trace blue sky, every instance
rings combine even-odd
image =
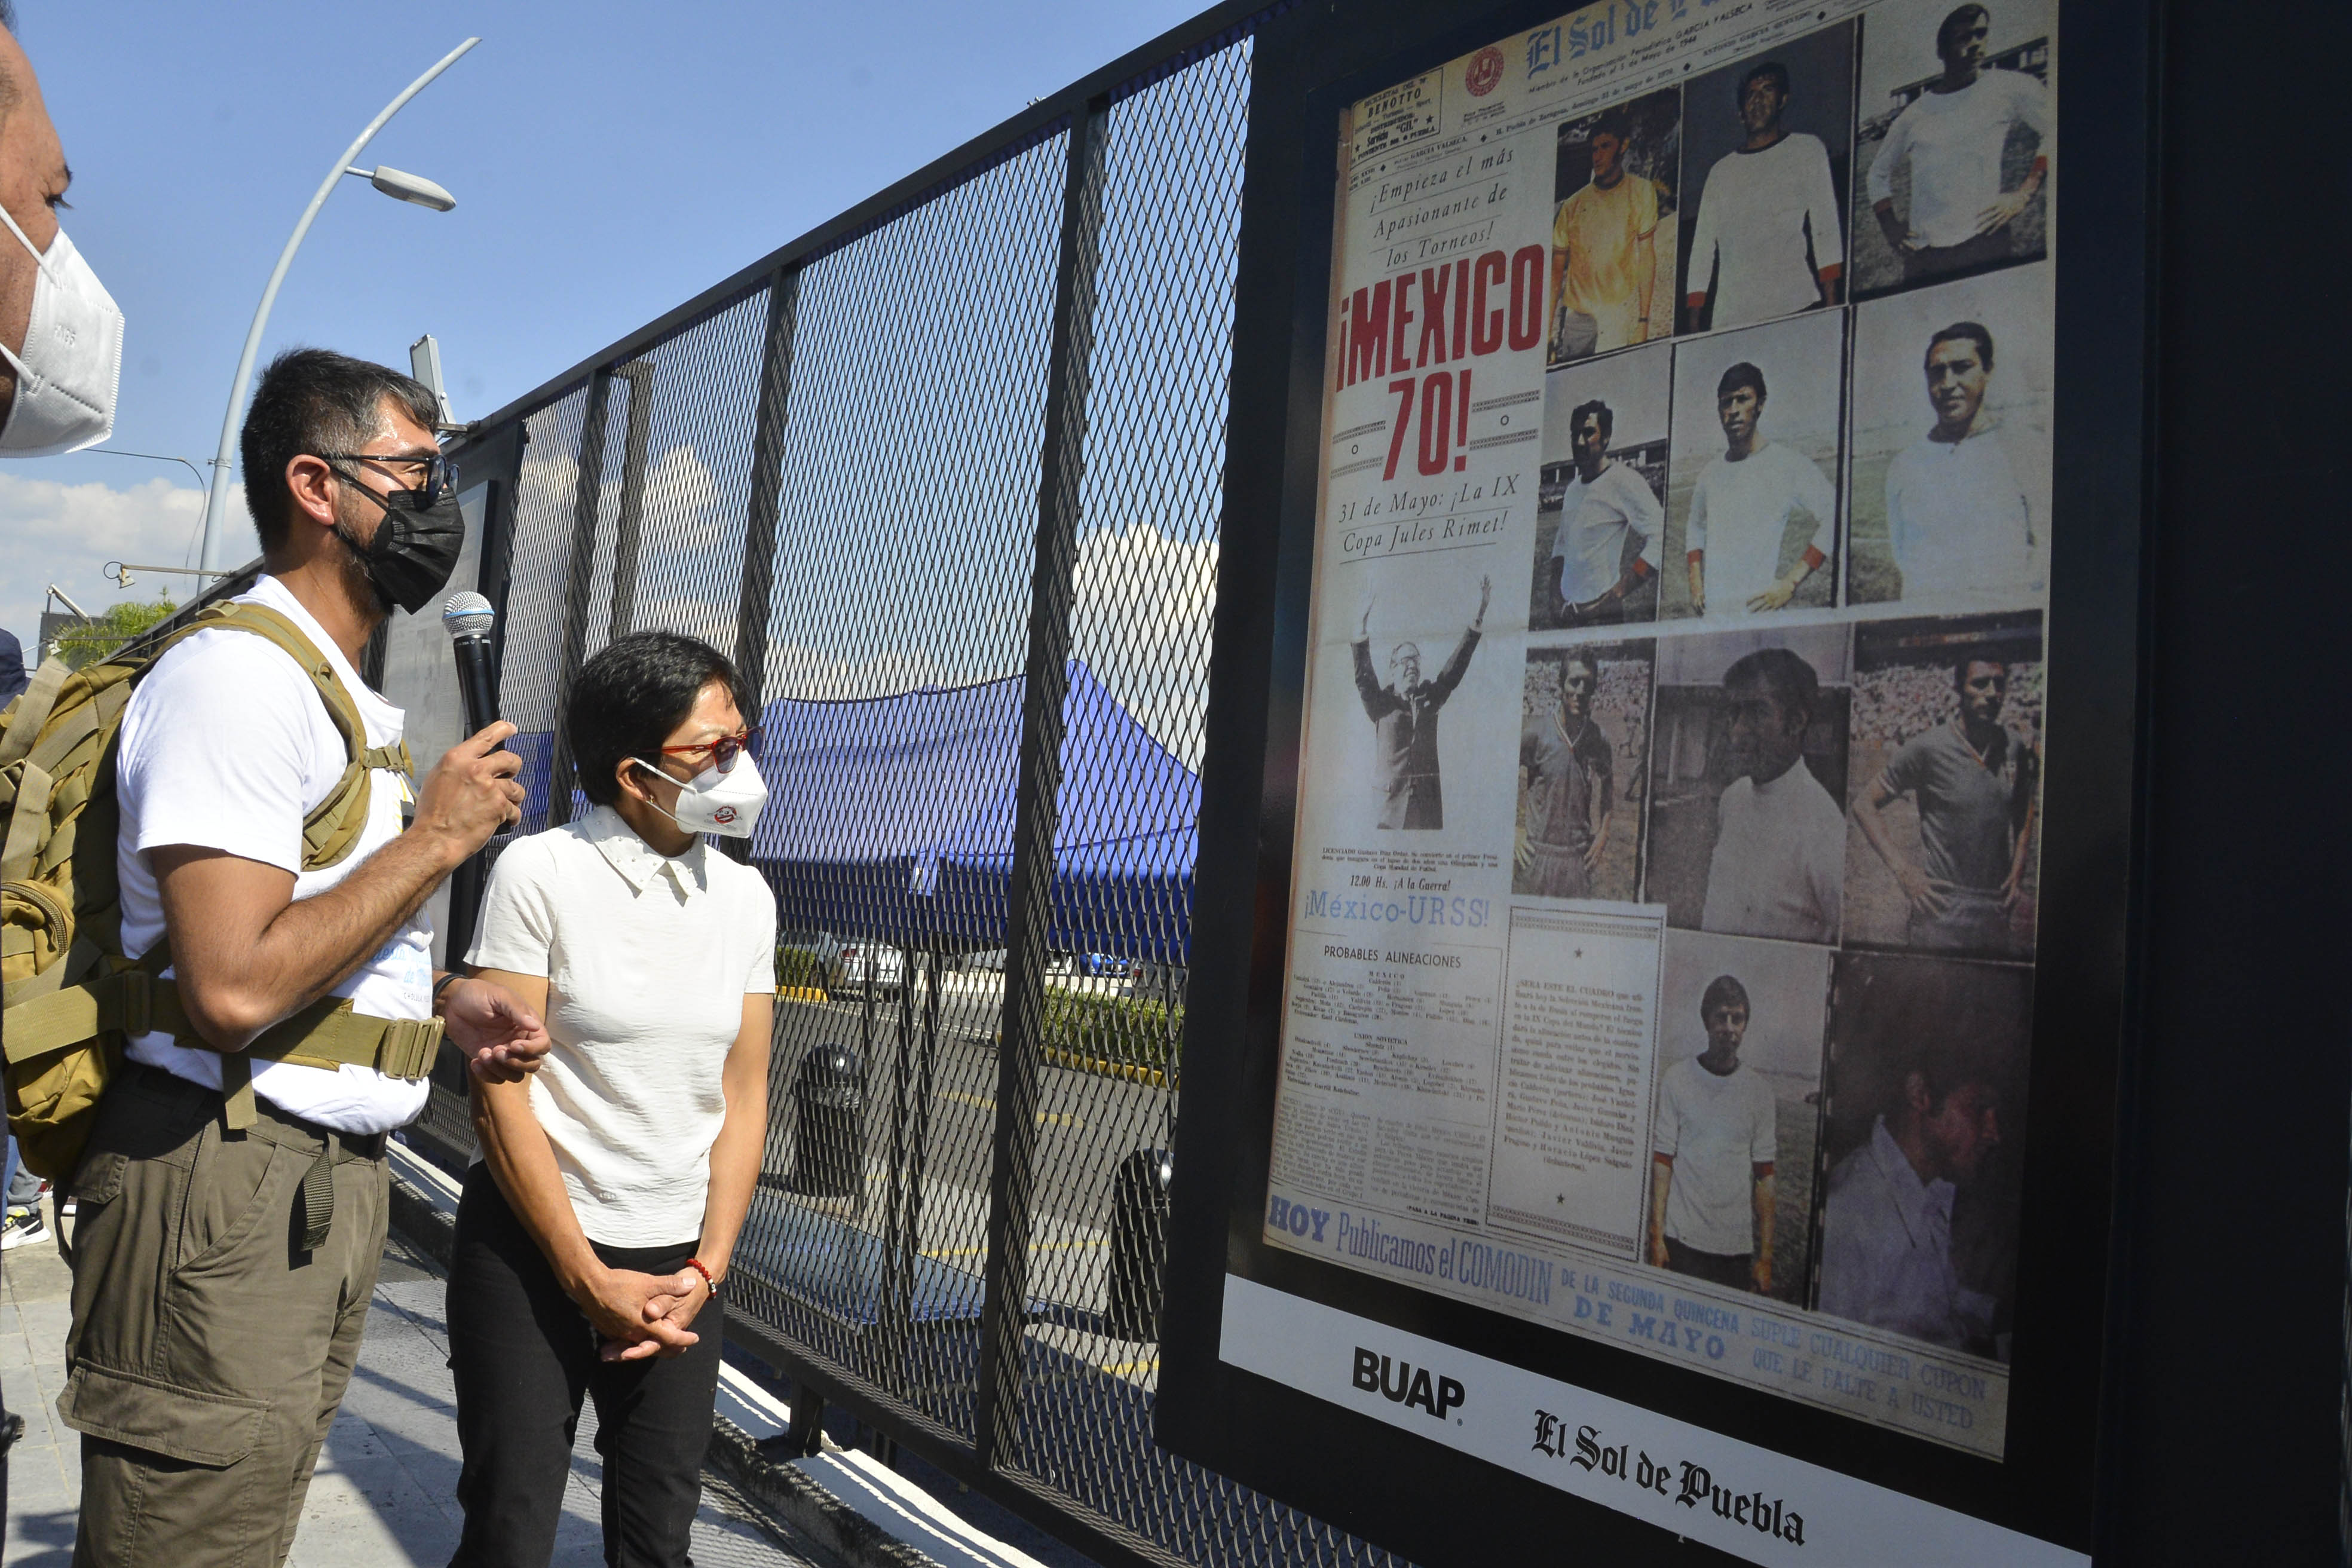
[[[216,8],[18,0],[19,29],[77,175],[64,224],[125,311],[128,331],[115,447],[206,461],[214,451],[238,348],[276,254],[330,160],[401,87],[470,33],[485,41],[404,110],[362,157],[433,177],[457,196],[457,211],[437,216],[345,180],[314,226],[275,306],[263,351],[311,342],[405,365],[407,345],[427,330],[440,339],[450,395],[460,419],[489,412],[676,303],[1199,9],[1191,0],[992,0],[987,5],[417,5],[388,9],[259,2]],[[30,640],[45,585],[54,581],[93,613],[126,595],[99,575],[106,560],[189,561],[201,505],[195,479],[180,466],[83,454],[0,463],[0,624]],[[253,548],[240,509],[232,560]]]

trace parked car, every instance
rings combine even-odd
[[[817,970],[814,979],[820,987],[831,989],[841,984],[844,972],[844,946],[833,933],[820,931],[793,931],[781,933],[777,942],[780,952],[791,952],[806,953],[816,962]]]
[[[853,992],[862,991],[870,979],[875,989],[885,995],[894,995],[904,984],[905,961],[898,947],[865,941],[858,941],[842,946],[843,974],[841,988]]]

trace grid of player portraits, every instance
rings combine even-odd
[[[2052,377],[2046,183],[2053,157],[2052,4],[1892,0],[1848,20],[1559,128],[1549,368],[1518,767],[1515,897],[1664,905],[1667,925],[1643,1258],[1654,1266],[1951,1350],[2008,1360],[2037,902]]]
[[[2003,607],[2041,603],[2048,558],[2052,310],[2045,187],[2054,154],[2051,0],[1890,0],[1857,16],[1558,127],[1540,508],[1528,620],[1532,630],[1699,618],[1718,621],[1854,604],[1916,610]]]
[[[1666,925],[1643,1258],[1654,1266],[1969,1353],[2007,1360],[2037,900],[2043,624],[2040,610],[1760,626],[1533,647],[1526,656],[1512,888],[1517,901],[1570,900],[1664,906]]]

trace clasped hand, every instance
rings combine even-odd
[[[580,1303],[599,1336],[601,1359],[609,1362],[675,1357],[699,1342],[689,1326],[709,1297],[702,1277],[690,1268],[667,1276],[622,1269],[606,1269],[593,1282]]]

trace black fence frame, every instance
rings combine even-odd
[[[1321,1560],[1381,1561],[1386,1553],[1209,1475],[1203,1480],[1229,1489],[1184,1531],[1190,1552],[1147,1536],[1006,1459],[1016,1444],[1023,1398],[1022,1337],[1031,1314],[1007,1305],[1030,1300],[1028,1230],[1034,1186],[1051,880],[1072,623],[1103,210],[1106,131],[1111,106],[1250,37],[1297,1],[1227,0],[1065,89],[747,267],[460,432],[449,447],[473,481],[493,483],[480,587],[499,607],[502,644],[515,508],[531,416],[588,387],[554,683],[559,700],[583,662],[599,532],[611,386],[654,348],[763,293],[768,303],[751,442],[751,479],[736,621],[735,662],[754,679],[767,665],[783,447],[802,271],[818,260],[1057,136],[1067,136],[1033,555],[1008,917],[1002,1043],[998,1058],[975,1426],[970,1439],[812,1346],[796,1342],[760,1315],[757,1280],[729,1318],[729,1343],[794,1384],[795,1431],[782,1446],[807,1450],[824,1406],[835,1406],[872,1431],[884,1453],[897,1446],[1101,1563],[1118,1568],[1231,1561],[1243,1538],[1313,1540]],[[612,636],[627,630],[640,489],[624,482],[614,573]],[[462,952],[477,914],[482,875],[471,867],[451,900],[451,952]],[[549,826],[570,816],[570,765],[559,725],[551,770]],[[643,479],[645,399],[629,396],[624,462]],[[428,1133],[412,1133],[433,1154],[456,1155]],[[729,854],[747,856],[743,840],[725,840]]]

